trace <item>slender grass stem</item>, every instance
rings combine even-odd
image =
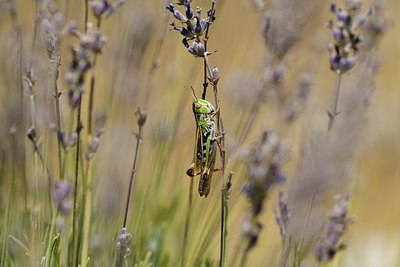
[[[56,57],[56,65],[54,81],[54,87],[55,107],[56,118],[57,128],[57,143],[58,151],[59,177],[62,178],[64,176],[62,164],[62,148],[61,141],[59,137],[59,133],[61,132],[61,123],[60,112],[59,95],[58,86],[57,82],[59,77],[59,68],[61,64],[61,56],[58,54]]]
[[[81,92],[79,99],[79,101],[77,111],[77,144],[75,160],[75,171],[74,188],[74,192],[73,211],[73,215],[72,236],[72,254],[71,252],[72,261],[70,262],[74,262],[74,259],[78,260],[78,255],[79,253],[75,251],[75,237],[76,219],[77,213],[76,215],[77,197],[78,182],[79,172],[79,162],[80,146],[80,142],[81,112],[81,100],[82,94]]]
[[[82,246],[81,265],[82,267],[86,267],[88,262],[88,250],[90,227],[91,204],[92,194],[92,177],[93,179],[92,169],[93,169],[91,160],[88,162],[87,181],[85,189],[84,212],[83,217],[83,235]]]
[[[187,243],[188,234],[190,222],[192,206],[193,194],[193,177],[190,177],[190,184],[189,195],[188,208],[185,223],[184,237],[183,242],[182,253],[182,257],[181,266],[183,267],[185,264],[186,249]]]
[[[7,241],[7,233],[9,218],[11,203],[13,199],[14,192],[15,174],[15,170],[13,167],[11,171],[12,172],[10,181],[9,182],[9,187],[8,191],[7,204],[5,214],[3,227],[2,232],[3,236],[2,241],[2,248],[0,264],[1,267],[6,266],[5,257],[6,259]]]
[[[129,207],[130,200],[132,188],[132,185],[134,181],[134,174],[136,171],[136,166],[137,158],[139,147],[140,141],[141,143],[142,133],[142,127],[143,126],[139,125],[139,132],[137,136],[137,140],[135,154],[132,168],[131,172],[127,198],[125,212],[123,224],[124,229],[126,226],[126,224]]]
[[[329,132],[330,132],[334,124],[335,117],[341,112],[338,112],[337,109],[338,104],[339,96],[341,81],[341,73],[339,70],[337,73],[335,88],[335,94],[332,109],[332,111],[328,113],[329,117],[328,133]]]
[[[97,54],[95,54],[93,59],[93,63],[91,72],[90,89],[89,97],[88,114],[88,140],[90,141],[92,135],[92,131],[93,111],[93,102],[95,86],[95,74],[97,59]],[[97,28],[100,29],[101,25],[101,18],[98,18],[97,21]]]
[[[76,267],[78,263],[79,253],[78,251],[75,251],[75,237],[76,219],[77,213],[76,215],[77,197],[78,178],[79,170],[79,164],[80,144],[80,140],[81,118],[81,114],[82,96],[82,92],[80,92],[78,105],[77,112],[77,124],[76,128],[77,136],[77,144],[75,162],[75,171],[74,188],[74,192],[73,215],[72,238],[72,251],[71,256],[72,258],[71,263],[75,261]],[[89,0],[85,0],[85,6],[84,29],[84,33],[88,32],[87,31],[88,17],[89,4]]]
[[[242,267],[246,266],[247,258],[249,250],[247,249],[243,251],[240,263],[240,265],[238,266]]]
[[[214,96],[216,105],[217,115],[217,134],[220,139],[220,154],[222,166],[222,174],[221,179],[222,183],[221,192],[221,211],[220,246],[220,267],[225,266],[226,260],[226,250],[224,241],[225,239],[225,233],[226,225],[225,227],[227,217],[226,216],[226,195],[227,197],[224,176],[225,178],[225,154],[224,137],[225,133],[221,116],[220,102],[218,96],[218,89],[217,84],[219,80],[219,76],[215,78],[213,73],[207,56],[208,52],[204,52],[204,61],[208,70],[209,74],[211,78],[211,82],[213,86]]]
[[[53,234],[55,227],[55,223],[58,213],[58,211],[56,211],[55,213],[54,211],[52,218],[50,228],[48,235],[48,242],[45,257],[46,258],[45,263],[45,267],[50,267],[51,259],[51,251],[53,238]]]
[[[216,0],[212,0],[212,5],[210,11],[211,13],[210,20],[207,24],[207,27],[205,32],[204,43],[205,51],[207,51],[207,46],[209,35],[209,30],[211,23],[212,25],[212,20],[215,10],[215,4]],[[202,99],[205,99],[206,95],[206,91],[208,86],[207,77],[207,63],[205,60],[204,65],[204,79],[203,88]]]

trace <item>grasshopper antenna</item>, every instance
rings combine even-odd
[[[197,97],[195,95],[193,87],[191,87],[191,88],[193,92],[193,93],[189,91],[189,90],[185,85],[184,87],[189,94],[195,99],[197,99]]]

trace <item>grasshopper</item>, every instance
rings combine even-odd
[[[192,163],[186,173],[188,176],[193,177],[200,174],[199,186],[198,189],[200,196],[208,196],[210,189],[211,179],[214,171],[217,171],[221,169],[214,169],[216,157],[216,146],[220,147],[217,135],[216,125],[214,118],[218,111],[216,111],[211,103],[205,100],[198,98],[188,90],[187,91],[191,94],[194,99],[192,106],[193,111],[196,123],[196,134],[194,154]]]

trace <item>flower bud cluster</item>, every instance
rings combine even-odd
[[[54,187],[52,192],[53,196],[56,201],[59,212],[63,215],[67,215],[71,209],[72,205],[72,203],[70,199],[69,200],[69,196],[71,193],[72,189],[71,185],[66,182],[67,181],[60,180],[58,181],[57,181]]]
[[[118,251],[124,258],[128,256],[131,252],[131,250],[129,247],[132,241],[133,237],[131,233],[128,233],[126,228],[122,228],[121,230],[121,234],[119,236],[117,245]]]
[[[86,154],[86,157],[88,161],[93,157],[97,150],[100,144],[100,137],[104,132],[104,125],[106,120],[106,116],[104,113],[96,117],[96,121],[95,134],[92,139],[88,147],[88,150]]]
[[[77,131],[75,131],[69,134],[69,135],[63,132],[59,132],[58,135],[58,137],[64,150],[65,151],[67,152],[77,143],[78,139],[78,135]]]
[[[102,34],[98,28],[94,28],[90,22],[88,25],[87,33],[83,34],[78,31],[75,23],[70,23],[67,27],[67,32],[76,37],[80,39],[80,44],[78,48],[72,48],[71,50],[73,58],[70,64],[68,73],[66,75],[66,81],[70,89],[68,92],[70,106],[74,108],[78,106],[82,94],[84,90],[83,88],[85,75],[92,66],[93,58],[95,54],[100,54],[102,48],[106,42],[106,38]]]
[[[275,216],[276,221],[280,229],[280,231],[281,237],[283,241],[286,239],[286,232],[287,227],[290,217],[290,213],[287,205],[287,201],[283,198],[283,193],[281,190],[279,193],[279,202],[278,200],[279,206],[279,211],[275,206],[273,209]]]
[[[175,19],[182,23],[182,28],[176,25],[175,20],[171,25],[173,30],[179,31],[185,38],[181,41],[191,54],[197,57],[203,57],[205,52],[205,47],[200,38],[205,32],[209,24],[215,19],[211,11],[207,12],[207,18],[201,20],[201,13],[202,9],[199,7],[196,8],[196,12],[193,11],[190,4],[191,1],[186,0],[182,1],[182,0],[176,3],[185,7],[185,14],[181,13],[180,11],[176,10],[174,4],[170,4],[165,8],[172,13]],[[194,39],[195,40],[190,46],[188,41]]]
[[[331,4],[330,9],[336,16],[336,25],[331,21],[329,21],[328,26],[332,31],[333,35],[334,43],[329,45],[330,57],[330,66],[333,71],[343,74],[353,68],[355,64],[358,51],[358,45],[361,41],[361,37],[357,34],[357,30],[364,24],[366,17],[372,14],[371,8],[366,14],[362,14],[355,17],[355,13],[359,11],[361,7],[361,1],[351,0],[353,1],[347,0],[347,10],[337,8],[335,4]]]
[[[350,219],[347,215],[349,206],[349,200],[350,196],[348,193],[342,201],[337,195],[334,200],[334,205],[329,215],[329,222],[326,234],[323,238],[317,245],[316,250],[316,254],[318,261],[322,262],[331,260],[339,251],[346,248],[346,244],[343,242],[339,243],[340,239],[344,234],[348,226],[348,224],[354,220],[351,216]]]
[[[91,8],[94,15],[97,19],[104,19],[108,17],[113,14],[117,7],[118,7],[124,3],[125,3],[125,0],[118,0],[110,4],[108,0],[96,0],[91,2]]]
[[[278,135],[272,132],[265,132],[262,137],[261,142],[253,157],[249,170],[249,182],[241,189],[250,201],[251,207],[247,215],[242,222],[242,235],[246,236],[248,240],[247,250],[255,245],[257,241],[259,233],[261,229],[261,224],[257,221],[257,217],[263,209],[263,203],[271,186],[276,183],[286,181],[286,177],[281,170],[282,156],[280,148],[280,141]]]

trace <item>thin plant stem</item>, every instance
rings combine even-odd
[[[61,134],[61,126],[60,111],[59,98],[59,94],[57,82],[59,77],[59,68],[61,64],[61,58],[59,54],[56,57],[56,70],[54,81],[54,87],[55,107],[56,118],[57,128],[57,139],[58,153],[59,173],[59,177],[62,178],[64,176],[62,164],[62,154],[61,147],[62,149],[61,141],[59,135],[60,132]]]
[[[338,103],[339,97],[340,88],[341,80],[341,73],[339,70],[337,73],[335,88],[335,94],[333,104],[332,111],[328,113],[329,117],[329,118],[328,132],[330,132],[333,126],[335,118],[339,113],[337,110]]]
[[[57,210],[55,213],[54,211],[52,218],[50,228],[48,235],[48,242],[45,257],[46,258],[45,263],[45,267],[50,267],[51,251],[52,246],[53,234],[55,227],[55,222],[58,214]]]
[[[210,10],[211,14],[210,20],[207,24],[207,27],[205,32],[204,43],[205,51],[207,51],[207,46],[209,35],[209,29],[212,22],[213,15],[215,11],[215,4],[216,0],[212,0],[212,5]],[[202,99],[205,99],[206,95],[207,85],[208,87],[207,76],[207,63],[205,60],[204,65],[204,79],[203,88]]]
[[[29,63],[29,71],[31,71],[33,64],[34,51],[36,43],[37,32],[38,24],[39,6],[39,1],[37,0],[35,2],[35,13],[34,24],[34,28],[33,39],[31,47],[31,57]]]
[[[240,265],[238,266],[242,267],[246,266],[247,259],[248,253],[249,250],[247,249],[243,251],[240,263]]]
[[[185,223],[184,237],[183,241],[182,256],[181,266],[183,267],[185,264],[186,248],[187,244],[187,240],[190,222],[192,206],[193,194],[193,177],[190,177],[190,184],[189,195],[188,208]]]
[[[139,125],[139,132],[137,136],[137,140],[135,153],[132,170],[131,171],[130,180],[128,190],[128,194],[126,204],[124,219],[123,224],[124,229],[126,226],[127,217],[129,208],[130,199],[131,195],[132,187],[133,182],[134,174],[136,171],[136,166],[137,158],[139,147],[139,145],[141,141],[142,126]]]
[[[87,180],[85,191],[85,199],[83,223],[83,235],[82,246],[81,265],[82,267],[86,267],[87,265],[88,259],[88,255],[90,224],[91,207],[92,189],[92,180],[93,176],[92,172],[92,168],[91,159],[88,163]]]
[[[91,74],[90,87],[89,101],[88,112],[88,138],[90,141],[92,134],[92,128],[93,106],[93,102],[95,86],[95,68],[97,60],[97,54],[94,55],[94,56]],[[98,18],[97,21],[97,26],[99,30],[101,26],[101,18]]]
[[[7,249],[7,233],[9,218],[11,203],[13,199],[14,191],[15,185],[14,187],[15,179],[15,168],[12,168],[11,172],[12,172],[10,181],[9,182],[9,187],[8,191],[7,204],[5,214],[3,227],[2,250],[1,255],[0,266],[6,266],[5,263],[5,257]]]
[[[76,215],[77,193],[78,182],[79,164],[80,142],[81,117],[82,92],[80,92],[79,99],[79,101],[77,111],[77,124],[76,128],[77,134],[77,145],[75,161],[75,171],[74,188],[74,192],[73,215],[72,238],[72,251],[71,256],[72,258],[71,263],[74,262],[74,257],[75,259],[75,265],[77,265],[78,261],[79,255],[78,251],[75,251],[75,235]],[[87,31],[88,18],[88,14],[89,4],[88,0],[85,0],[85,8],[84,27],[84,31],[85,35]]]
[[[82,93],[80,93],[79,101],[77,111],[77,129],[76,127],[77,135],[77,144],[75,160],[75,169],[74,190],[73,218],[72,233],[72,251],[71,255],[72,257],[72,261],[70,262],[74,262],[74,257],[77,261],[77,258],[75,258],[75,253],[78,254],[75,250],[75,235],[76,217],[77,195],[79,171],[79,164],[80,142],[80,130],[81,124],[80,126],[81,112],[81,101]]]
[[[224,225],[223,234],[224,232],[223,241],[223,245],[224,243],[223,249],[222,266],[226,266],[227,258],[227,243],[228,229],[227,225],[228,221],[228,205],[229,195],[228,197],[229,191],[228,193],[229,187],[229,183],[231,187],[231,182],[233,174],[233,173],[231,170],[228,175],[227,181],[227,185],[225,186],[223,203],[224,207],[223,208],[224,212],[224,216],[223,221],[224,221]]]
[[[220,140],[220,154],[222,166],[222,175],[221,179],[222,183],[221,192],[221,211],[220,246],[220,266],[225,266],[224,263],[226,263],[226,252],[224,240],[225,236],[225,227],[226,219],[225,212],[226,204],[225,206],[226,198],[226,190],[224,178],[225,176],[225,157],[224,136],[225,132],[224,131],[223,124],[221,116],[220,104],[218,96],[218,89],[217,85],[219,77],[213,77],[211,67],[207,56],[208,52],[204,52],[204,61],[208,70],[211,80],[213,87],[215,101],[216,105],[217,115],[217,133]]]

